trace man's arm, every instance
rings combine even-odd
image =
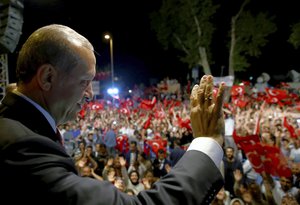
[[[119,191],[109,182],[86,178],[81,177],[77,175],[72,159],[62,150],[61,146],[45,137],[37,135],[24,128],[22,133],[19,122],[16,129],[9,130],[0,129],[0,136],[9,136],[9,140],[14,142],[13,146],[5,142],[2,142],[8,145],[2,150],[3,156],[8,156],[7,160],[3,161],[1,168],[3,176],[13,176],[3,183],[7,188],[6,194],[20,190],[22,197],[12,199],[17,201],[23,197],[32,196],[32,192],[36,198],[32,197],[32,201],[41,201],[41,198],[47,204],[83,204],[87,205],[116,204],[142,204],[153,205],[157,204],[166,205],[180,205],[209,204],[224,184],[222,175],[218,168],[220,159],[222,158],[221,146],[223,142],[224,125],[222,111],[223,86],[220,87],[218,97],[212,100],[212,76],[204,76],[200,82],[200,86],[196,85],[193,90],[191,99],[192,103],[191,118],[193,132],[195,137],[188,150],[170,171],[170,172],[153,185],[153,189],[145,191],[141,191],[138,195],[133,197]],[[12,128],[13,126],[5,126],[3,121],[0,126]],[[16,183],[20,184],[17,188],[14,186],[8,186]],[[18,175],[12,174],[18,170]],[[14,134],[19,136],[13,139]],[[33,185],[28,188],[28,184]]]

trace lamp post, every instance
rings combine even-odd
[[[110,46],[110,52],[111,68],[111,78],[112,88],[114,88],[114,68],[113,53],[113,41],[112,37],[108,34],[107,34],[103,37],[108,40],[109,38]]]

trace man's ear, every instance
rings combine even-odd
[[[37,80],[39,85],[43,90],[48,91],[51,89],[53,81],[53,77],[56,75],[56,71],[54,67],[50,64],[44,64],[40,66],[37,72]]]

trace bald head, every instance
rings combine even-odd
[[[69,27],[62,25],[56,24],[52,24],[40,28],[33,32],[26,41],[23,45],[19,53],[17,64],[16,74],[18,83],[28,83],[36,73],[39,67],[44,64],[50,64],[54,66],[65,70],[65,72],[69,72],[75,66],[78,61],[78,57],[74,51],[75,47],[84,47],[90,50],[94,51],[92,44],[83,36],[74,30]]]

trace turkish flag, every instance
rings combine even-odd
[[[256,143],[258,144],[244,144],[243,146],[243,150],[249,160],[251,164],[253,169],[258,173],[262,173],[265,171],[264,164],[261,158],[261,157],[263,153],[263,149],[260,143]]]
[[[242,149],[245,147],[243,146],[253,145],[261,142],[260,141],[259,135],[253,135],[243,136],[239,136],[236,134],[236,130],[234,130],[233,134],[233,138],[235,142],[240,149]]]
[[[231,96],[241,96],[245,94],[245,87],[242,85],[233,85],[231,89]]]
[[[277,98],[279,100],[283,99],[287,97],[288,97],[288,92],[286,90],[271,88],[265,88],[267,95],[270,98]]]
[[[258,173],[265,172],[274,176],[287,176],[291,173],[286,159],[278,147],[268,145],[260,143],[259,135],[253,135],[242,137],[237,135],[234,130],[233,137],[235,142],[240,149],[242,149],[249,160],[254,170]]]
[[[120,135],[122,136],[118,136],[116,140],[117,142],[116,148],[120,153],[125,152],[127,152],[129,150],[129,146],[128,137],[125,135]]]
[[[143,109],[148,110],[152,110],[155,105],[157,101],[156,97],[154,96],[151,101],[149,100],[141,100],[140,104],[140,108]]]
[[[103,109],[104,107],[105,106],[101,103],[97,102],[90,102],[89,107],[92,109],[90,110],[94,110],[98,111]]]
[[[245,100],[237,96],[232,96],[232,100],[233,104],[237,106],[238,107],[243,108],[247,105],[249,101],[247,100]]]
[[[126,107],[121,108],[119,109],[119,113],[125,114],[126,115],[130,115],[130,110]]]
[[[151,116],[150,114],[147,120],[144,125],[144,129],[146,129],[150,126],[152,118],[152,114]]]
[[[151,151],[153,151],[156,155],[158,151],[160,149],[166,150],[166,144],[167,144],[166,140],[160,139],[154,139],[152,140],[147,140],[147,143],[150,147]]]
[[[291,175],[291,171],[287,160],[282,153],[278,147],[267,145],[265,145],[263,146],[264,150],[264,162],[265,172],[271,175],[276,176],[281,176],[290,177]]]
[[[126,104],[131,107],[134,105],[133,100],[128,98],[126,101]]]
[[[286,127],[290,134],[292,138],[297,138],[296,131],[295,133],[295,128],[290,124],[289,123],[286,116],[285,115],[283,123],[284,127]]]

